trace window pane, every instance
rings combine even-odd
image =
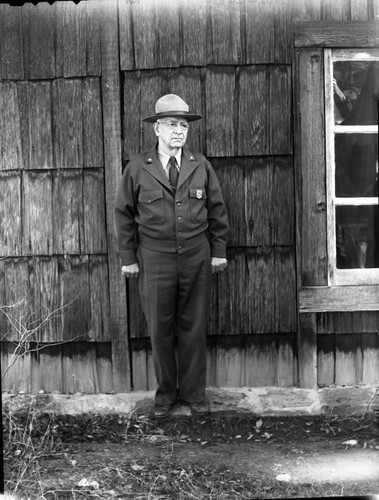
[[[378,206],[340,206],[336,208],[336,231],[337,253],[337,268],[343,269],[364,268],[375,268],[379,267],[379,248],[378,241],[379,237],[378,230],[379,215]]]
[[[334,117],[336,124],[347,125],[374,125],[378,124],[379,71],[379,62],[375,61],[336,61],[333,65]]]
[[[378,140],[377,134],[335,134],[335,188],[337,197],[374,197],[378,196]]]

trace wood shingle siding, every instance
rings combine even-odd
[[[132,155],[149,148],[156,140],[151,125],[140,121],[153,113],[155,101],[165,93],[178,93],[189,105],[191,111],[204,114],[203,120],[191,123],[187,148],[204,153],[214,166],[224,194],[230,220],[227,271],[213,277],[207,345],[208,384],[223,386],[301,385],[305,387],[335,384],[374,383],[379,369],[377,286],[364,296],[354,313],[344,308],[336,290],[327,288],[328,260],[325,179],[324,47],[379,47],[377,21],[379,6],[372,0],[181,0],[91,1],[26,4],[19,8],[0,4],[0,305],[7,306],[0,315],[2,367],[12,364],[3,382],[6,389],[32,391],[101,392],[155,389],[151,347],[139,299],[137,282],[121,277],[114,227],[114,201],[123,168]],[[29,343],[23,346],[25,356],[13,364],[14,343],[24,334]],[[356,309],[360,288],[346,287],[346,296]]]

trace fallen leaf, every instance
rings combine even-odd
[[[132,465],[131,468],[135,471],[140,471],[144,469],[144,467],[136,464],[134,465]]]
[[[286,482],[290,482],[291,480],[291,478],[289,474],[281,474],[276,477],[276,479],[279,481]]]
[[[100,488],[99,483],[96,481],[90,481],[85,478],[83,478],[78,484],[79,487],[89,487],[97,490],[98,489]]]
[[[348,446],[356,446],[358,443],[358,441],[353,439],[345,441],[341,444]]]

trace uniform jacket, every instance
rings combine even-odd
[[[119,252],[123,266],[137,263],[136,250],[139,244],[157,251],[183,253],[201,243],[205,237],[209,238],[212,257],[225,257],[227,237],[229,228],[227,213],[219,183],[211,165],[201,153],[194,154],[183,148],[180,171],[176,193],[172,188],[161,164],[155,147],[146,153],[139,154],[132,158],[125,168],[116,198],[115,215]]]

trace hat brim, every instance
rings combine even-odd
[[[155,123],[158,119],[170,117],[180,117],[185,119],[189,122],[199,120],[203,118],[203,116],[198,114],[192,114],[181,111],[168,111],[170,112],[159,113],[155,115],[145,118],[142,121],[150,123]]]

